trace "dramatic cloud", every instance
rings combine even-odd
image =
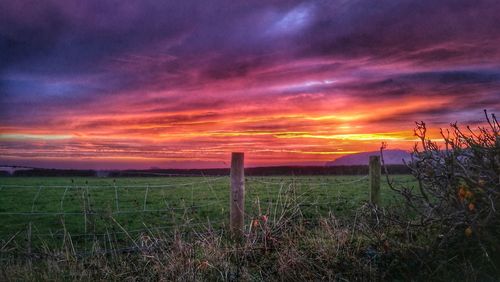
[[[409,148],[413,145],[412,126],[414,120],[426,120],[435,128],[456,121],[477,124],[484,109],[500,113],[500,2],[495,0],[395,1],[342,0],[324,1],[163,1],[49,1],[22,0],[0,2],[0,159],[1,163],[67,167],[225,166],[230,151],[246,151],[251,165],[290,164],[319,164],[345,154],[376,149],[386,140],[392,148]]]

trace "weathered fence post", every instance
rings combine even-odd
[[[231,183],[230,211],[230,228],[232,233],[235,238],[239,237],[243,234],[244,222],[244,205],[245,199],[244,166],[244,153],[238,152],[233,152],[231,156],[231,169],[230,173]]]
[[[381,171],[380,156],[374,155],[375,156],[370,156],[369,161],[369,167],[370,189],[370,201],[372,204],[379,205],[380,199],[380,191]]]
[[[497,152],[498,152],[498,151],[500,148],[500,136],[496,136],[496,140],[495,144]],[[500,155],[497,154],[496,159],[497,159],[496,162],[497,160],[497,165],[500,164]],[[500,174],[499,176],[499,183],[500,181]]]

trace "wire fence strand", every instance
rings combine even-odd
[[[229,214],[229,180],[228,176],[208,177],[203,176],[195,181],[188,177],[182,183],[177,179],[169,182],[170,178],[164,178],[165,183],[152,183],[121,185],[114,180],[112,184],[92,185],[71,183],[71,185],[28,185],[0,184],[1,195],[15,199],[22,191],[34,191],[34,198],[24,200],[24,210],[17,211],[0,206],[0,216],[3,216],[2,231],[8,231],[0,233],[0,245],[13,243],[12,236],[16,237],[25,232],[29,232],[30,240],[37,237],[56,237],[91,238],[132,234],[154,230],[169,230],[179,228],[196,230],[208,226],[224,226],[228,224]],[[247,219],[264,214],[270,215],[269,222],[280,222],[288,211],[293,214],[302,213],[295,207],[315,208],[314,212],[332,209],[343,200],[340,192],[352,189],[368,192],[368,175],[361,176],[340,178],[303,178],[285,177],[278,180],[271,178],[247,177],[245,183],[247,187]],[[112,225],[101,225],[114,216],[121,219],[124,229],[120,231],[106,231]],[[415,183],[413,179],[399,179],[395,182],[403,186]],[[137,224],[150,225],[146,228],[137,228]],[[75,220],[71,217],[76,215],[82,219]],[[209,216],[218,218],[208,220]],[[40,227],[42,232],[35,231]],[[169,220],[172,224],[164,224]]]

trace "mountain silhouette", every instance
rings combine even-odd
[[[354,154],[347,155],[339,158],[333,161],[326,162],[325,166],[340,166],[363,165],[368,165],[369,156],[376,155],[380,155],[380,151],[373,151],[371,152],[365,152]],[[410,159],[410,153],[406,151],[402,150],[384,150],[384,159],[386,164],[404,164],[403,159],[408,162]]]

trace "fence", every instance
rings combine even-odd
[[[108,241],[120,242],[120,249],[117,245],[106,248],[113,251],[134,249],[143,236],[173,230],[189,233],[198,232],[222,232],[228,226],[233,235],[240,236],[245,232],[245,228],[251,228],[252,219],[265,215],[273,222],[280,220],[280,214],[294,207],[301,207],[303,215],[312,217],[330,212],[348,212],[365,199],[379,205],[380,199],[380,163],[377,157],[370,158],[370,174],[365,176],[321,177],[256,177],[244,178],[244,154],[233,152],[230,176],[208,177],[146,179],[119,179],[109,184],[110,180],[94,180],[98,183],[79,183],[72,181],[68,184],[58,183],[41,185],[25,184],[0,184],[0,218],[2,229],[0,236],[0,251],[5,252],[23,245],[29,254],[32,250],[32,246],[52,244],[53,239],[66,240],[70,237],[76,247],[84,250],[79,254],[84,254],[95,248],[93,244],[96,239],[104,244]]]
[[[233,236],[241,236],[244,231],[245,197],[245,191],[244,158],[244,153],[238,152],[232,153],[231,170],[231,190],[230,209],[231,213],[230,218],[230,225]],[[370,191],[370,202],[377,205],[380,201],[380,183],[381,175],[380,156],[370,156],[369,163]]]

